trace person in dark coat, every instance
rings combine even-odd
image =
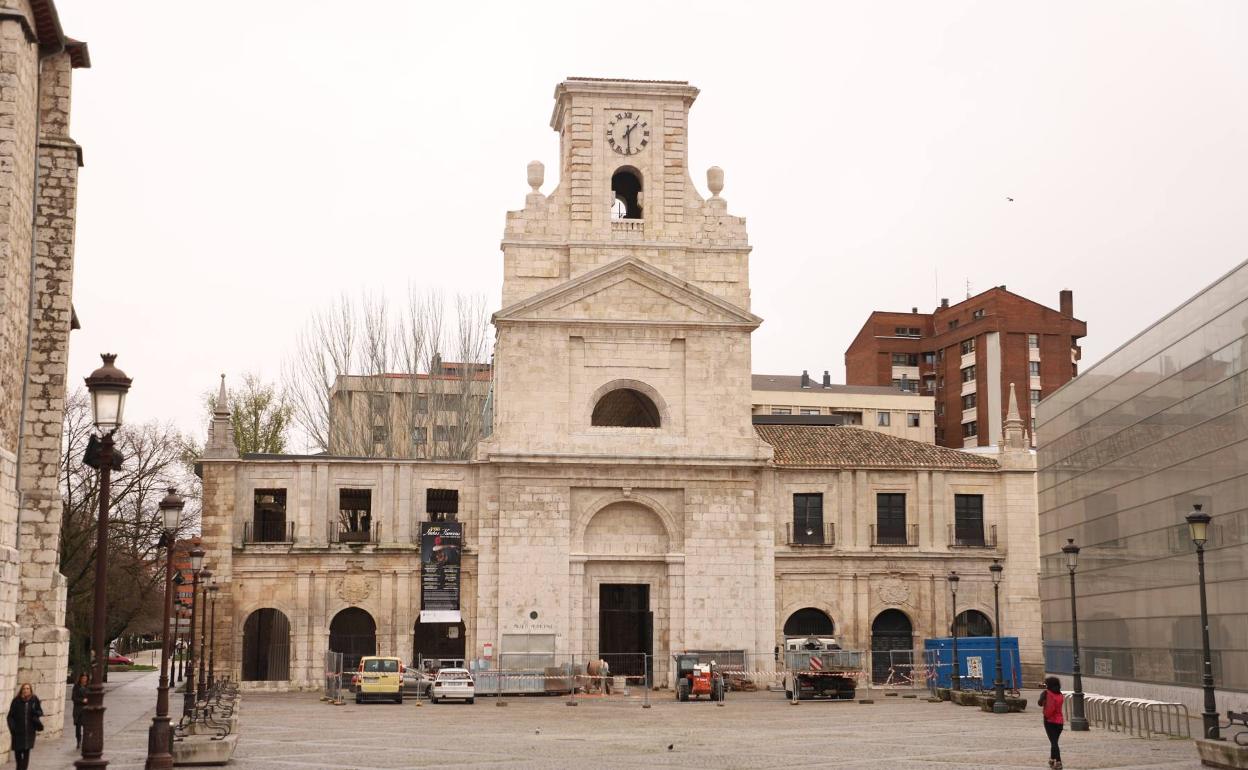
[[[39,699],[34,695],[32,686],[28,683],[24,683],[10,705],[7,717],[7,724],[11,738],[11,746],[16,763],[17,770],[27,770],[31,751],[34,745],[37,732],[44,730],[41,719],[43,714]]]
[[[87,687],[90,679],[86,673],[81,673],[73,687],[71,696],[72,704],[72,719],[75,730],[76,748],[80,748],[81,744],[83,725],[83,715],[85,706],[87,702]]]

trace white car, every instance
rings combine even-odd
[[[468,670],[461,668],[443,668],[438,671],[432,685],[430,699],[434,703],[452,699],[465,700],[470,704],[474,703],[475,697],[475,688],[472,676]]]

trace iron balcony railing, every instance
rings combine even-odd
[[[377,522],[371,522],[366,526],[353,529],[338,522],[330,522],[328,526],[328,533],[327,538],[329,543],[339,543],[351,545],[361,544],[370,544],[377,545],[380,541],[380,534],[381,524]]]
[[[899,531],[891,529],[877,533],[876,525],[872,524],[869,527],[869,542],[874,546],[908,546],[913,547],[918,546],[919,536],[918,524],[914,524]]]
[[[982,529],[977,533],[963,532],[959,537],[955,525],[949,525],[948,531],[949,543],[950,548],[997,548],[997,527],[994,523],[989,528],[986,535]]]
[[[249,521],[244,523],[243,536],[243,543],[294,543],[294,522],[274,521],[263,521],[257,522]]]
[[[796,526],[791,522],[786,524],[786,544],[797,546],[835,546],[836,542],[835,535],[835,523],[830,523],[809,527]]]

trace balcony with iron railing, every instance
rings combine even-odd
[[[900,530],[890,529],[877,532],[876,524],[870,524],[869,529],[869,542],[872,547],[884,546],[889,547],[917,547],[919,543],[919,529],[917,524],[913,524]]]
[[[354,528],[341,522],[329,522],[327,530],[327,541],[331,544],[343,544],[354,547],[360,547],[364,545],[376,545],[381,542],[380,535],[382,525],[378,522],[370,522],[365,525],[358,525]]]
[[[948,530],[949,548],[978,548],[993,549],[997,548],[997,525],[990,525],[986,535],[982,528],[976,533],[964,532],[959,536],[954,525],[949,525]]]
[[[786,524],[786,544],[792,546],[813,546],[834,547],[836,544],[834,523],[829,523],[813,526],[796,526],[791,522]]]
[[[294,522],[265,520],[244,522],[243,531],[243,544],[290,544],[294,542]]]

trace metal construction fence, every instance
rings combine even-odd
[[[324,655],[324,680],[322,700],[332,703],[339,704],[343,703],[342,694],[344,690],[349,688],[349,682],[344,682],[344,656],[342,652],[327,651]]]

